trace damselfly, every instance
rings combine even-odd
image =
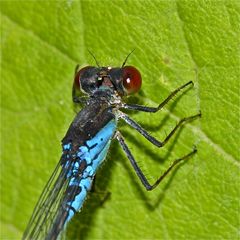
[[[188,86],[193,85],[193,81],[188,82],[175,90],[157,107],[150,107],[134,104],[128,104],[123,101],[124,96],[138,92],[141,86],[141,74],[134,66],[125,66],[130,53],[125,60],[121,67],[100,67],[97,62],[97,67],[92,66],[88,66],[81,69],[76,68],[72,93],[73,101],[79,104],[83,104],[83,108],[76,116],[62,141],[62,156],[53,173],[45,187],[35,208],[31,218],[23,235],[23,239],[42,239],[53,240],[57,238],[65,228],[76,212],[80,210],[92,185],[96,172],[103,162],[107,154],[110,144],[113,139],[117,139],[121,147],[126,154],[139,179],[147,190],[153,190],[171,170],[178,163],[196,153],[196,148],[191,152],[184,156],[174,161],[166,171],[156,180],[154,184],[150,184],[137,163],[117,127],[118,120],[122,120],[139,132],[144,137],[153,144],[159,148],[164,146],[184,122],[200,117],[200,113],[183,119],[176,125],[162,142],[153,137],[136,122],[120,110],[125,109],[154,113],[158,112],[162,108],[181,90]]]

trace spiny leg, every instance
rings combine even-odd
[[[103,206],[104,203],[108,200],[109,200],[110,196],[111,196],[111,192],[107,191],[102,191],[97,189],[96,186],[96,174],[95,177],[93,179],[92,186],[90,192],[91,190],[91,193],[99,195],[103,195],[103,196],[100,200],[100,201],[99,205],[102,206]]]
[[[80,97],[77,96],[76,89],[77,91],[75,84],[75,78],[78,72],[79,66],[79,64],[77,64],[75,68],[74,74],[74,78],[72,79],[74,79],[72,89],[72,101],[75,103],[79,103],[78,98]]]
[[[162,109],[177,93],[189,85],[193,85],[195,84],[191,81],[190,81],[185,84],[181,86],[175,90],[161,103],[160,103],[158,107],[148,107],[136,104],[123,104],[122,108],[123,108],[131,110],[135,110],[139,111],[150,112],[154,113]]]
[[[137,175],[148,192],[149,191],[150,191],[157,187],[160,183],[176,165],[182,161],[183,161],[195,154],[197,151],[196,147],[195,149],[194,147],[193,151],[179,159],[175,160],[165,172],[156,180],[154,184],[150,184],[149,182],[140,168],[137,163],[128,147],[123,138],[120,132],[117,131],[115,136],[120,144],[124,152],[125,152]]]
[[[120,119],[121,118],[128,124],[135,129],[149,141],[153,144],[158,147],[163,147],[169,140],[174,134],[181,126],[185,122],[193,120],[199,117],[201,117],[201,112],[198,114],[188,117],[184,118],[179,121],[175,127],[166,137],[162,142],[158,140],[152,136],[145,130],[136,122],[127,115],[121,112],[119,114]]]

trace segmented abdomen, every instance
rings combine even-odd
[[[75,144],[70,142],[63,145],[62,167],[68,179],[69,183],[65,191],[63,199],[60,203],[59,209],[52,228],[48,235],[47,239],[54,239],[53,236],[57,236],[59,233],[67,224],[69,222],[76,212],[80,210],[86,198],[88,192],[91,188],[92,182],[98,168],[104,160],[108,151],[110,144],[112,138],[115,132],[116,128],[116,123],[115,118],[106,124],[92,139],[86,141],[85,144],[77,148],[73,145]]]

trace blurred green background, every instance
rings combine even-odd
[[[1,232],[0,239],[20,239],[38,198],[45,184],[58,161],[61,153],[61,140],[75,115],[71,99],[71,88],[74,69],[77,63],[83,66],[96,64],[88,52],[92,51],[102,66],[120,66],[128,53],[136,47],[127,64],[137,67],[141,72],[143,80],[142,90],[132,101],[149,106],[155,106],[166,98],[171,91],[190,80],[195,81],[195,87],[176,98],[162,111],[156,114],[136,113],[129,115],[161,141],[179,119],[196,113],[201,109],[203,117],[184,126],[168,144],[164,149],[157,149],[127,126],[120,124],[120,128],[135,157],[152,183],[166,168],[173,160],[186,154],[196,145],[199,153],[173,171],[155,191],[147,192],[141,184],[125,156],[116,142],[112,144],[106,163],[100,170],[97,179],[97,188],[103,191],[111,191],[111,198],[103,206],[99,206],[100,197],[96,194],[91,194],[83,209],[68,226],[67,237],[71,239],[239,239],[240,206],[239,143],[239,95],[240,31],[239,27],[240,9],[239,1],[69,1],[1,1],[1,145]]]

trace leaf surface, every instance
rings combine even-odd
[[[119,127],[139,164],[152,183],[167,168],[172,161],[186,154],[192,150],[193,145],[197,145],[198,153],[171,173],[155,191],[146,192],[117,143],[113,142],[106,162],[97,175],[97,187],[102,192],[111,191],[111,198],[100,207],[101,194],[91,194],[83,209],[69,225],[67,234],[70,239],[239,239],[239,180],[239,126],[239,25],[240,7],[238,1],[81,1],[67,1],[1,1],[1,194],[1,239],[20,239],[35,204],[46,182],[60,157],[61,151],[60,143],[75,114],[71,101],[71,86],[75,65],[96,65],[88,51],[89,49],[103,66],[120,66],[130,51],[136,48],[127,63],[136,67],[142,72],[143,84],[142,89],[134,100],[144,105],[155,106],[166,98],[171,91],[190,80],[195,81],[195,87],[176,97],[164,110],[157,114],[137,113],[129,113],[132,118],[136,120],[157,138],[162,140],[181,118],[202,112],[202,118],[185,125],[163,149],[156,149],[135,131],[120,122]]]

